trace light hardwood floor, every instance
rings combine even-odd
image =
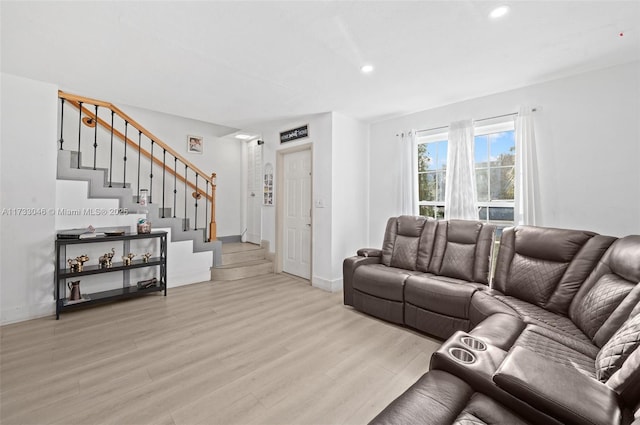
[[[59,321],[46,318],[1,327],[0,356],[0,418],[2,424],[141,424],[167,425],[201,424],[364,424],[427,371],[431,353],[439,347],[439,341],[372,318],[342,305],[342,293],[332,294],[310,287],[307,282],[287,275],[268,275],[229,282],[209,282],[170,289],[167,297],[154,295],[63,314]]]

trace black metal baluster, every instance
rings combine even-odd
[[[148,203],[150,204],[152,203],[153,193],[152,191],[153,187],[153,154],[154,142],[155,141],[151,140],[151,147],[150,151],[151,155],[150,160],[151,160],[150,165],[150,181],[149,198]]]
[[[98,147],[97,140],[97,133],[98,127],[97,123],[98,111],[98,105],[95,105],[95,109],[94,130],[94,145],[93,143],[94,148],[93,169],[94,170],[96,170],[96,165],[97,145]]]
[[[113,151],[113,143],[114,121],[114,115],[115,113],[112,109],[111,114],[111,133],[110,152],[109,173],[109,186],[111,189],[112,185],[112,173]]]
[[[124,146],[123,167],[123,188],[126,188],[126,179],[127,159],[127,148],[128,140],[127,136],[128,132],[128,121],[125,120],[125,129]]]
[[[61,98],[61,112],[60,131],[60,138],[58,142],[60,143],[60,150],[63,150],[63,144],[64,142],[63,137],[63,133],[64,113],[64,105],[65,101],[64,98]]]
[[[140,179],[141,159],[141,137],[142,133],[140,129],[139,131],[138,148],[138,154],[137,175],[138,185],[137,194],[137,203],[139,203],[140,197]]]
[[[195,203],[194,222],[194,230],[197,230],[197,218],[198,200],[199,196],[198,189],[198,174],[196,171],[195,182]]]
[[[79,117],[78,144],[78,150],[77,154],[78,160],[77,168],[80,169],[80,160],[81,142],[81,138],[82,118],[82,106],[83,102],[79,102]]]
[[[208,224],[208,188],[209,182],[210,181],[206,180],[205,188],[206,186],[205,193],[205,230],[205,239],[208,243],[210,240],[209,241]]]
[[[162,218],[165,218],[165,186],[166,166],[166,149],[163,148],[163,164],[162,185]]]
[[[176,206],[177,186],[176,187],[177,180],[177,159],[178,158],[174,157],[174,179],[173,200],[173,218],[176,218]]]
[[[184,185],[184,210],[183,229],[184,231],[188,230],[187,221],[187,178],[188,168],[186,164],[185,164]]]

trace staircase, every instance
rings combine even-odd
[[[273,273],[273,263],[265,258],[266,254],[266,249],[254,244],[246,243],[224,243],[222,247],[221,265],[215,267],[211,269],[211,278],[215,281],[229,281]]]
[[[81,160],[81,155],[74,151],[58,150],[57,179],[61,180],[88,181],[88,199],[118,199],[120,208],[128,210],[130,214],[143,214],[150,220],[154,229],[171,229],[171,238],[170,242],[193,241],[193,252],[200,252],[211,251],[213,255],[212,266],[222,266],[222,245],[220,241],[205,242],[205,229],[191,230],[184,230],[185,224],[184,219],[172,217],[171,208],[164,208],[165,218],[161,217],[161,207],[157,204],[151,203],[142,211],[129,184],[124,185],[120,183],[112,182],[112,187],[108,187],[108,169],[104,168],[77,167],[78,161]]]

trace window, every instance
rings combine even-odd
[[[447,149],[446,133],[442,133],[424,137],[419,137],[417,141],[418,157],[418,197],[419,211],[420,215],[440,219],[444,218],[445,185],[446,181]]]
[[[475,127],[475,161],[477,194],[480,220],[496,224],[499,228],[514,224],[515,137],[514,121],[493,123]],[[424,216],[440,219],[444,218],[444,209],[447,157],[447,133],[423,135],[418,133],[417,145],[418,195],[419,213]]]
[[[507,123],[480,127],[475,129],[475,155],[476,183],[480,220],[492,223],[502,227],[513,224],[514,220],[515,154],[515,136],[514,125],[511,121]]]

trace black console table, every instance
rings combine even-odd
[[[163,291],[167,295],[166,267],[167,259],[167,232],[161,231],[154,231],[147,234],[135,234],[127,233],[115,236],[100,236],[84,239],[68,239],[58,237],[55,242],[56,250],[55,285],[56,311],[56,319],[59,319],[60,313],[67,310],[99,303],[138,296],[154,292]],[[159,254],[145,262],[141,259],[132,260],[130,265],[125,265],[122,261],[118,262],[114,261],[110,267],[106,268],[96,264],[97,260],[93,259],[92,264],[87,263],[80,271],[73,271],[67,267],[67,246],[71,245],[100,243],[122,241],[122,253],[130,253],[130,241],[139,239],[157,239],[159,243]],[[66,295],[67,281],[84,276],[120,272],[122,276],[122,286],[112,290],[90,293],[83,293],[84,299],[80,301],[69,301]],[[137,284],[131,284],[129,277],[129,270],[146,267],[159,267],[159,273],[156,284],[150,287],[138,288]]]

